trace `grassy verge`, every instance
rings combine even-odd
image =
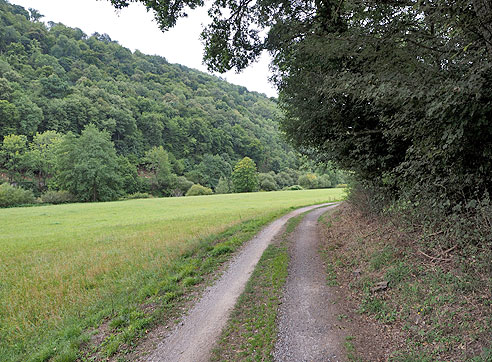
[[[0,238],[0,355],[2,361],[71,361],[82,357],[81,352],[100,359],[131,348],[137,337],[142,335],[164,316],[172,315],[181,301],[206,282],[207,277],[245,240],[251,237],[264,225],[290,208],[339,198],[338,192],[294,192],[223,195],[172,199],[135,200],[109,203],[64,205],[0,210],[0,224],[2,231]]]
[[[351,329],[352,339],[346,344],[349,360],[367,360],[364,354],[356,351],[382,350],[381,358],[393,361],[492,361],[491,339],[492,329],[491,275],[483,272],[484,268],[469,268],[470,262],[450,253],[446,259],[433,259],[420,253],[419,235],[402,230],[389,220],[370,220],[346,205],[324,221],[325,259],[333,278],[343,293],[343,299],[338,302],[346,304],[351,321],[347,323],[347,328]],[[362,333],[367,330],[376,331],[372,340]]]
[[[289,220],[284,233],[276,242],[267,248],[261,258],[237,303],[213,353],[212,361],[273,361],[273,351],[277,335],[276,319],[284,285],[286,280],[289,257],[287,247],[288,237],[305,215],[300,215]]]
[[[212,235],[202,240],[193,249],[177,258],[158,275],[153,276],[152,281],[142,290],[145,304],[141,301],[133,304],[129,309],[127,305],[117,313],[113,313],[105,322],[108,326],[104,334],[104,338],[100,344],[93,344],[91,349],[86,349],[86,359],[91,361],[91,358],[104,359],[113,355],[118,352],[120,360],[124,360],[125,353],[129,352],[138,341],[138,337],[145,335],[156,324],[166,323],[171,319],[178,317],[187,301],[206,287],[207,283],[221,265],[246,241],[250,239],[266,224],[286,212],[279,212],[268,217],[248,221],[217,235]],[[101,329],[96,331],[101,334]]]

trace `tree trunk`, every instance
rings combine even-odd
[[[492,0],[472,0],[475,12],[479,21],[479,25],[478,27],[486,43],[488,53],[492,58]]]

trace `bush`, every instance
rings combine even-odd
[[[183,176],[178,176],[180,177],[176,177],[173,183],[174,187],[171,192],[171,195],[177,197],[182,196],[187,193],[188,190],[193,186],[193,182],[188,180],[187,178]]]
[[[41,200],[43,203],[56,204],[60,204],[65,203],[74,202],[75,200],[74,196],[70,192],[61,190],[63,191],[48,191],[41,196]]]
[[[289,168],[289,172],[283,171],[275,175],[274,176],[276,182],[278,186],[282,188],[285,187],[292,185],[295,183],[298,177],[295,170],[290,170]]]
[[[7,183],[0,184],[0,207],[8,207],[35,203],[35,198],[33,192],[29,190],[25,190],[21,188],[13,186]]]
[[[299,185],[294,185],[286,187],[282,190],[293,190],[291,191],[299,190],[303,190],[305,189],[301,186]]]
[[[318,188],[329,188],[334,187],[334,184],[332,182],[332,178],[327,174],[322,174],[318,179]]]
[[[272,174],[266,173],[260,173],[258,176],[260,187],[261,190],[268,191],[274,191],[278,190],[278,185]]]
[[[316,175],[312,173],[310,173],[299,176],[298,180],[298,184],[302,186],[303,188],[308,189],[314,189],[318,187],[318,179]]]
[[[125,196],[124,199],[129,199],[127,200],[134,199],[141,199],[152,198],[152,195],[148,193],[144,192],[135,192],[137,193],[130,194]]]
[[[205,195],[209,195],[213,194],[213,193],[212,189],[205,187],[199,184],[194,184],[188,191],[185,196],[194,196]]]

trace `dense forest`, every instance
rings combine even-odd
[[[38,11],[11,4],[2,0],[0,5],[0,137],[3,141],[0,152],[0,166],[4,171],[4,178],[14,184],[32,190],[37,196],[47,191],[68,190],[80,200],[108,200],[127,194],[149,192],[164,196],[184,194],[194,182],[215,190],[222,177],[222,186],[229,184],[234,165],[245,156],[251,157],[258,169],[263,189],[273,190],[303,182],[305,187],[332,187],[341,181],[334,171],[313,183],[313,175],[301,175],[298,171],[303,162],[295,151],[280,138],[276,100],[195,70],[169,63],[162,57],[145,55],[138,51],[133,53],[104,34],[85,35],[82,31],[51,22],[46,24],[39,20],[43,17]],[[221,187],[222,192],[231,187]]]

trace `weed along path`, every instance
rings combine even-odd
[[[203,296],[184,318],[167,337],[160,341],[153,352],[142,359],[146,361],[153,362],[170,361],[175,362],[181,361],[186,362],[190,361],[197,362],[208,361],[213,347],[227,321],[228,317],[234,306],[238,297],[242,292],[250,276],[264,251],[289,219],[300,214],[329,204],[321,204],[298,209],[278,219],[270,224],[244,246],[241,252],[236,256],[222,276],[216,283],[205,291]]]
[[[278,321],[279,335],[275,346],[274,357],[276,361],[294,361],[298,362],[307,361],[311,362],[318,361],[342,361],[343,345],[339,330],[335,327],[336,323],[336,314],[333,297],[330,292],[326,279],[326,273],[319,250],[318,221],[319,217],[331,207],[321,208],[311,212],[305,217],[297,227],[292,236],[292,243],[290,249],[291,259],[289,264],[284,296],[280,310]]]

